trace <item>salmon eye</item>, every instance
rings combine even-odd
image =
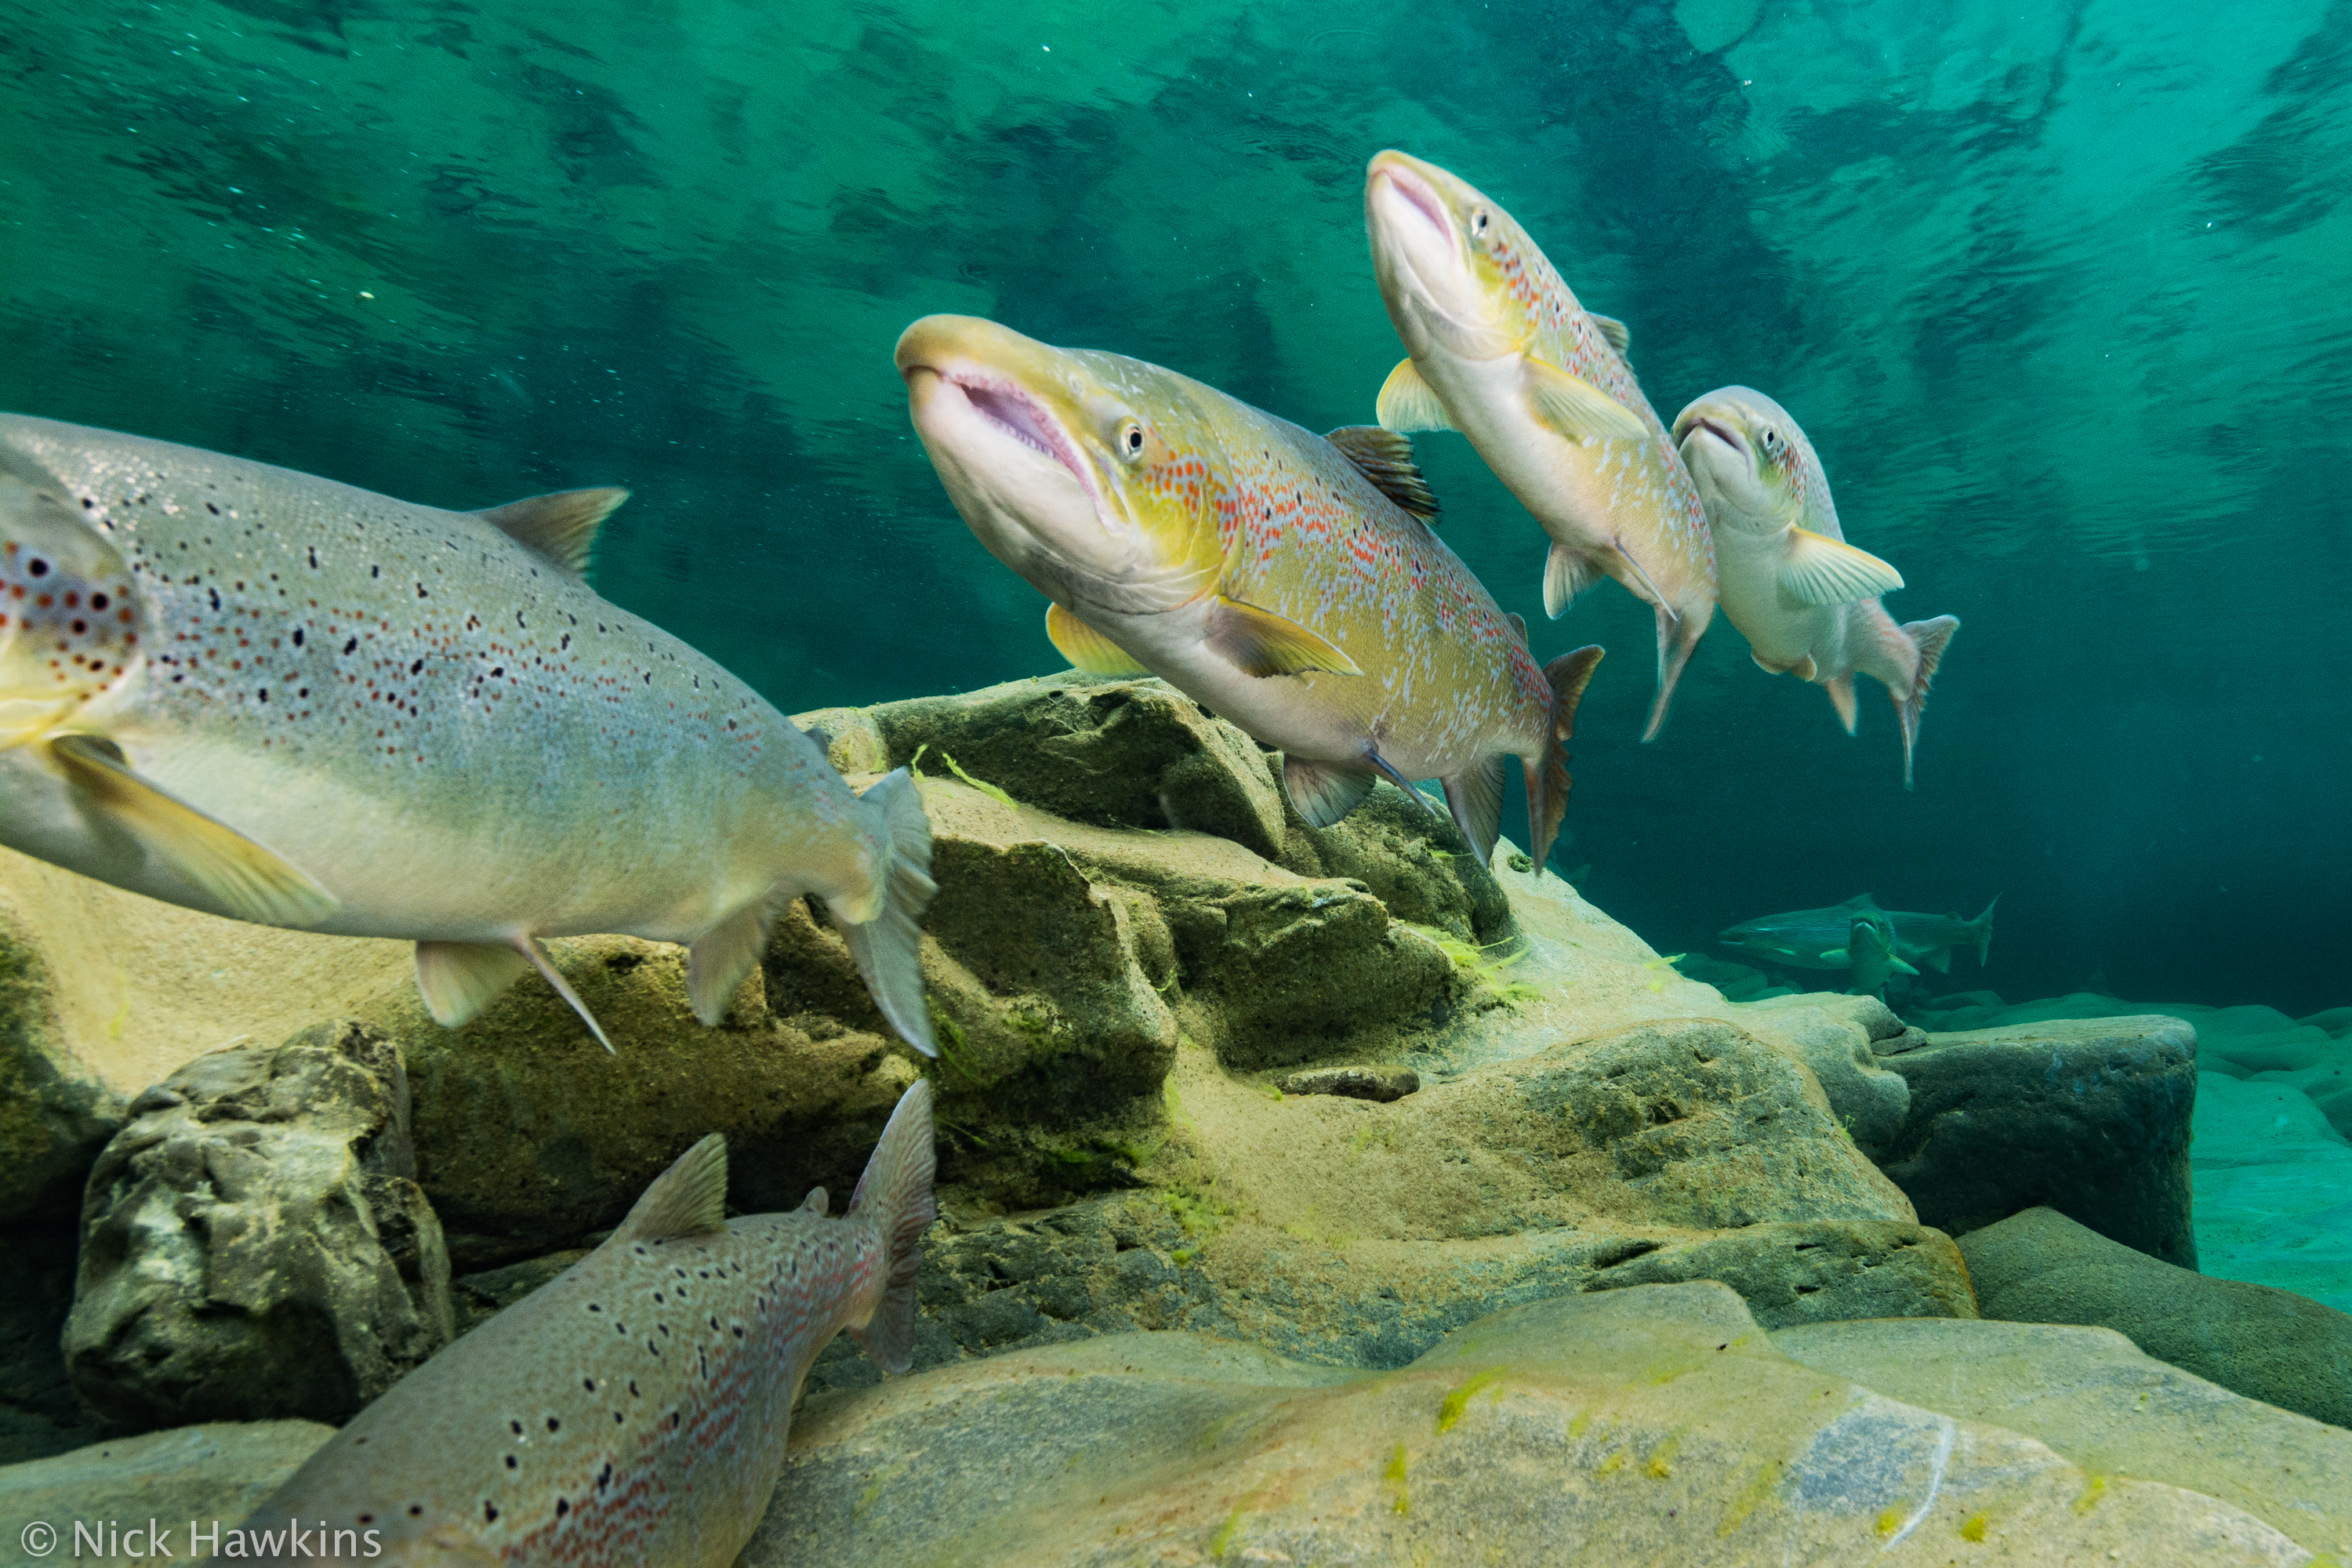
[[[1489,215],[1482,208],[1474,213],[1471,222],[1471,229],[1474,236],[1482,237],[1486,234],[1489,226]]]
[[[1122,426],[1118,437],[1118,448],[1123,457],[1131,461],[1139,458],[1142,453],[1145,442],[1144,433],[1139,424],[1129,420]]]
[[[1769,451],[1777,448],[1779,442],[1776,431],[1770,427],[1766,427],[1761,434],[1762,446]]]

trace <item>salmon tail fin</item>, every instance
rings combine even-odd
[[[1594,644],[1559,656],[1545,666],[1544,672],[1552,694],[1550,731],[1539,762],[1531,758],[1525,763],[1529,808],[1529,853],[1538,879],[1548,861],[1564,817],[1572,780],[1567,766],[1566,742],[1573,735],[1576,710],[1605,650]]]
[[[899,1037],[929,1057],[938,1054],[921,973],[919,919],[938,889],[930,873],[933,836],[916,785],[907,768],[890,773],[866,792],[861,804],[877,816],[888,849],[881,910],[869,921],[842,924],[843,935],[876,1005]]]
[[[1992,933],[1993,916],[2000,895],[1996,895],[1976,920],[1970,922],[1973,932],[1970,942],[1976,952],[1980,968],[1987,963]]]
[[[1905,757],[1905,788],[1913,788],[1913,756],[1921,712],[1929,695],[1935,675],[1949,642],[1960,625],[1957,616],[1942,616],[1927,621],[1904,624],[1899,629],[1917,651],[1917,664],[1907,697],[1895,698],[1902,731]]]
[[[1504,759],[1499,753],[1483,763],[1475,763],[1441,781],[1454,825],[1482,865],[1491,866],[1493,854],[1499,833],[1505,783]]]
[[[1676,686],[1694,648],[1708,620],[1701,616],[1678,616],[1661,603],[1655,606],[1658,648],[1658,685],[1641,740],[1645,742],[1654,740],[1664,728]]]
[[[902,1373],[911,1365],[917,1321],[916,1281],[921,1259],[920,1237],[939,1214],[932,1186],[936,1168],[930,1081],[922,1079],[908,1088],[894,1110],[860,1179],[846,1214],[851,1222],[867,1218],[877,1226],[884,1245],[878,1300],[868,1321],[847,1329],[867,1354],[886,1373]]]

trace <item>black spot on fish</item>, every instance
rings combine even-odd
[[[305,631],[301,628],[297,626],[291,635],[291,639],[295,647],[302,647],[305,640]]]
[[[634,1397],[639,1396],[639,1391],[635,1382],[632,1379],[628,1384],[628,1392]]]
[[[613,1467],[609,1461],[604,1465],[596,1484],[599,1490],[604,1490],[609,1484],[613,1471]]]
[[[381,569],[380,564],[375,564],[371,566],[371,578],[378,578],[381,574]]]
[[[495,1522],[499,1516],[499,1511],[495,1504],[486,1500],[484,1506],[486,1522]],[[412,1509],[412,1513],[419,1511]]]
[[[558,1498],[555,1510],[556,1515],[560,1518],[565,1515],[569,1510],[568,1500]]]
[[[601,1312],[601,1305],[594,1303],[589,1303],[587,1309],[588,1310],[593,1312]]]
[[[308,549],[308,563],[313,570],[318,568],[319,563],[315,547]]]
[[[208,589],[210,606],[215,613],[221,608],[220,600],[216,587]]]
[[[420,672],[424,660],[420,658],[412,662],[410,670],[413,675]]]
[[[512,1469],[519,1468],[519,1461],[516,1456],[510,1454],[505,1457],[506,1468]]]
[[[362,1513],[357,1516],[357,1522],[363,1526],[373,1523],[374,1516],[371,1513]]]
[[[110,601],[109,597],[103,591],[91,595],[90,606],[93,611],[103,611],[109,606]]]
[[[520,1436],[523,1430],[522,1424],[519,1420],[510,1422],[511,1432]]]
[[[413,1518],[421,1516],[424,1510],[422,1505],[411,1505],[407,1511],[409,1516]]]
[[[556,1432],[559,1428],[560,1424],[558,1418],[551,1416],[546,1419],[546,1428],[551,1433]]]
[[[88,623],[84,620],[78,618],[69,623],[69,628],[72,634],[76,636],[85,635],[88,628]]]
[[[258,700],[265,704],[268,700],[268,688],[259,688],[257,691]]]
[[[344,655],[348,655],[355,651],[357,640],[355,637],[348,639],[341,651]]]
[[[420,582],[415,584],[416,596],[422,599],[429,596],[424,584]]]
[[[49,570],[48,563],[43,559],[36,557],[29,561],[27,569],[30,575],[37,578],[46,575]]]
[[[594,1379],[591,1378],[583,1378],[583,1390],[593,1393],[596,1386]]]

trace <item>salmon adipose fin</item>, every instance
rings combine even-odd
[[[939,1213],[932,1190],[935,1159],[930,1082],[919,1079],[902,1096],[861,1176],[846,1214],[852,1223],[864,1219],[877,1225],[886,1247],[880,1299],[868,1321],[847,1331],[884,1373],[902,1373],[911,1365],[916,1319],[916,1279],[921,1259],[920,1237]]]
[[[1676,685],[1706,624],[1700,617],[1679,618],[1662,604],[1655,606],[1658,644],[1658,685],[1641,740],[1645,742],[1654,740],[1663,729]]]
[[[938,1054],[924,990],[919,954],[919,918],[938,889],[930,874],[931,830],[911,776],[903,767],[889,773],[865,793],[862,804],[877,814],[889,850],[881,910],[871,921],[858,924],[842,923],[843,935],[877,1005],[898,1035],[929,1057]]]
[[[1341,820],[1373,791],[1376,778],[1359,770],[1285,754],[1283,769],[1284,791],[1303,821],[1317,828],[1328,828]]]
[[[713,1026],[723,1017],[729,1000],[764,952],[778,906],[773,896],[746,905],[694,941],[688,950],[688,989],[689,1003],[699,1022]]]
[[[1506,774],[1503,756],[1498,754],[1441,781],[1454,824],[1483,866],[1490,863],[1499,832]]]
[[[1854,678],[1849,671],[1821,683],[1837,713],[1846,733],[1855,734],[1857,716]]]
[[[1905,788],[1913,788],[1913,756],[1921,712],[1931,689],[1932,681],[1949,642],[1960,625],[1958,617],[1944,616],[1926,621],[1903,624],[1900,630],[1917,650],[1917,665],[1907,697],[1894,697],[1902,730],[1905,758]]]
[[[1552,692],[1551,732],[1539,763],[1531,759],[1524,763],[1529,810],[1529,851],[1536,875],[1539,879],[1564,817],[1571,783],[1566,763],[1565,743],[1573,734],[1575,711],[1604,650],[1598,646],[1589,646],[1558,657],[1543,668]]]

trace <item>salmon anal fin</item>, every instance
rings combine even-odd
[[[1505,786],[1505,758],[1498,753],[1482,763],[1476,763],[1442,781],[1450,810],[1457,828],[1483,866],[1491,862],[1499,827]]]
[[[1285,753],[1283,771],[1284,791],[1303,821],[1317,828],[1330,828],[1353,810],[1374,789],[1374,775],[1358,770]]]
[[[1409,357],[1398,363],[1383,384],[1376,404],[1376,419],[1382,428],[1401,432],[1454,429],[1449,413]]]
[[[1789,548],[1777,574],[1780,585],[1802,604],[1820,605],[1860,602],[1901,589],[1905,581],[1891,565],[1856,548],[1803,529],[1791,527]]]
[[[606,1244],[616,1247],[709,1234],[722,1229],[729,1166],[725,1138],[715,1131],[699,1140],[649,1184]]]
[[[1538,420],[1560,435],[1578,441],[1616,439],[1644,440],[1651,433],[1637,415],[1599,387],[1547,361],[1530,356],[1524,361],[1530,409]]]
[[[1108,637],[1057,603],[1050,603],[1046,614],[1046,633],[1055,648],[1078,670],[1097,676],[1135,676],[1148,674],[1148,670]]]
[[[1409,436],[1376,426],[1350,426],[1333,429],[1325,437],[1370,482],[1400,508],[1426,523],[1433,523],[1440,513],[1438,501],[1417,465]]]
[[[528,960],[507,944],[425,941],[415,945],[417,985],[429,1015],[442,1027],[455,1029],[467,1024],[531,967]]]
[[[1246,674],[1259,678],[1321,671],[1355,676],[1363,671],[1341,650],[1306,626],[1267,611],[1220,595],[1208,610],[1208,644]]]
[[[474,514],[572,575],[584,578],[589,569],[597,531],[603,521],[629,497],[630,491],[617,487],[570,490],[529,498],[482,510]]]
[[[1821,683],[1832,704],[1846,732],[1851,735],[1855,732],[1857,717],[1856,700],[1853,676],[1851,671]]]
[[[728,1003],[765,949],[776,906],[773,898],[762,898],[735,911],[692,943],[688,950],[688,1000],[699,1022],[715,1026],[725,1015]]]
[[[297,930],[315,924],[333,912],[341,902],[309,875],[269,849],[173,796],[132,770],[114,743],[89,734],[69,734],[48,741],[49,752],[83,799],[238,919]]]

